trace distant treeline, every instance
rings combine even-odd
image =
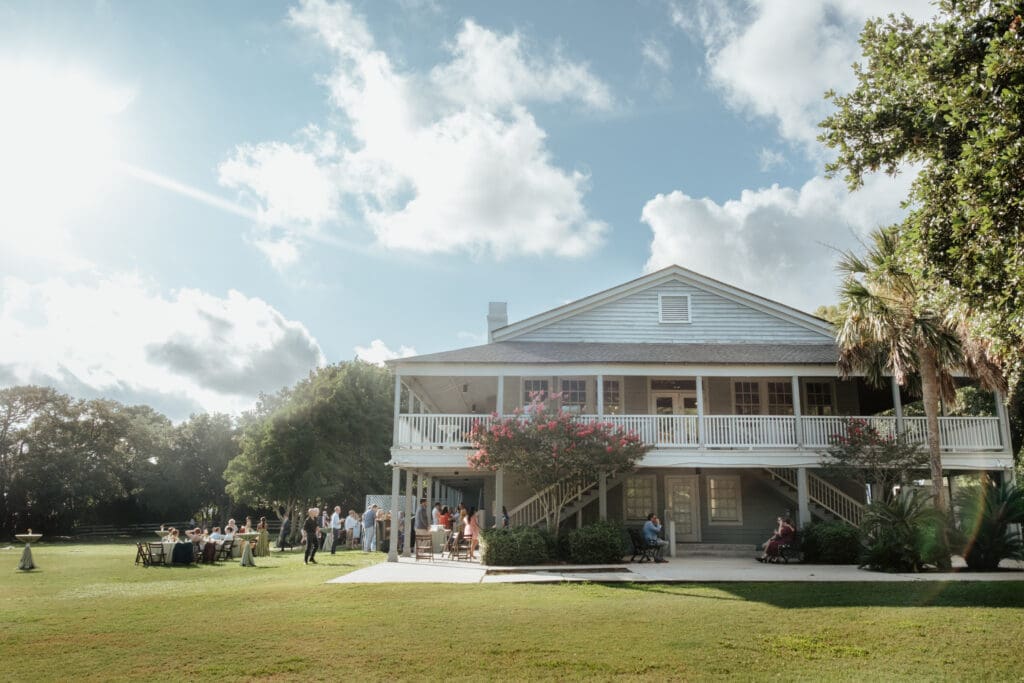
[[[315,502],[358,508],[365,494],[385,490],[391,437],[393,383],[388,371],[360,361],[319,368],[294,386],[260,398],[255,409],[236,418],[225,414],[196,414],[178,425],[148,406],[129,406],[107,399],[77,400],[48,387],[22,386],[0,389],[0,539],[29,528],[48,534],[72,534],[77,526],[104,524],[119,526],[158,519],[190,519],[216,521],[262,512],[270,515]]]

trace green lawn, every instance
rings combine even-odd
[[[324,581],[384,557],[357,552],[323,555],[321,565],[305,567],[299,553],[260,559],[261,567],[247,570],[234,563],[190,568],[145,568],[133,566],[133,545],[44,545],[34,550],[40,570],[28,573],[15,570],[21,547],[0,551],[0,680],[95,679],[191,679],[195,678],[301,680],[597,679],[854,679],[862,681],[899,679],[1020,680],[1024,673],[1024,583],[772,584],[668,585],[324,585]]]

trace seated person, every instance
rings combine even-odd
[[[668,562],[662,556],[664,548],[670,544],[659,537],[662,530],[662,526],[659,519],[655,513],[649,513],[647,520],[643,527],[643,537],[648,546],[656,548],[655,557],[655,563],[661,563]]]
[[[234,535],[237,531],[235,525],[230,524],[224,528],[224,533],[223,540],[230,540],[234,538]]]
[[[221,532],[221,527],[214,527],[212,532],[209,536],[209,540],[217,542],[225,540],[224,536]]]
[[[789,518],[781,517],[777,517],[777,529],[772,536],[762,546],[762,555],[756,558],[760,562],[773,561],[779,557],[782,546],[791,544],[795,539],[795,530]]]

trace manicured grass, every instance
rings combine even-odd
[[[261,567],[249,570],[234,563],[190,568],[135,568],[133,546],[123,544],[40,545],[35,551],[39,572],[16,571],[20,547],[0,552],[0,680],[113,679],[183,680],[196,678],[302,680],[678,679],[824,679],[889,680],[893,679],[1016,680],[1022,675],[1024,628],[1024,583],[721,584],[715,585],[568,584],[556,585],[324,585],[326,580],[384,558],[355,551],[321,556],[321,565],[305,567],[299,552],[259,559]]]

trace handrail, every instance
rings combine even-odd
[[[539,493],[533,495],[508,512],[511,526],[534,526],[546,517],[543,506],[540,502],[541,498],[549,492],[557,488],[561,497],[568,492],[572,494],[566,501],[567,505],[579,500],[583,495],[598,485],[596,481],[583,486],[577,486],[574,492],[571,485],[565,481],[560,481],[548,487]]]
[[[818,476],[807,472],[808,500],[832,513],[840,519],[854,526],[859,526],[865,509],[865,504],[859,501]],[[797,471],[793,468],[766,468],[772,477],[785,483],[794,490],[798,489]]]

